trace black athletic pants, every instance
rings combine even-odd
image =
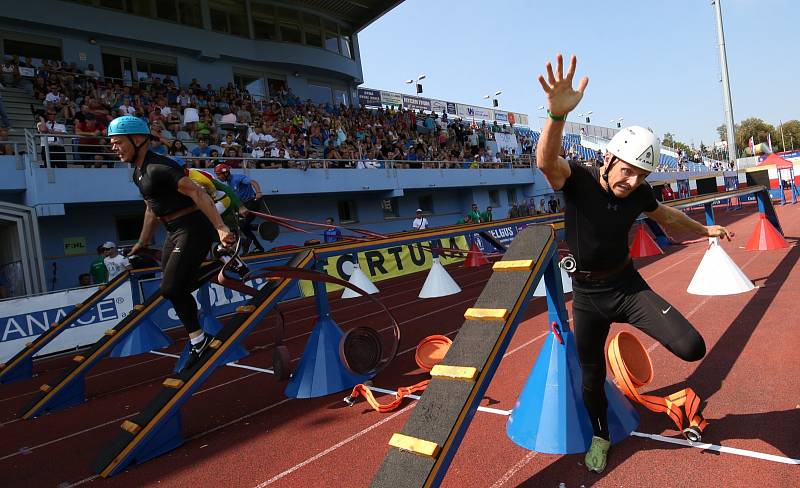
[[[606,374],[606,340],[612,322],[629,323],[655,339],[676,356],[686,361],[698,361],[704,357],[706,350],[703,338],[681,313],[652,290],[631,264],[613,282],[595,283],[573,279],[573,316],[574,332],[582,373],[582,389],[583,399],[593,425],[594,435],[608,439],[607,401],[604,390]]]
[[[202,212],[198,210],[165,224],[168,231],[162,253],[162,280],[160,289],[163,296],[171,301],[176,313],[189,334],[200,330],[196,301],[192,294],[200,285],[198,279],[201,265],[205,259],[216,236],[214,228]]]

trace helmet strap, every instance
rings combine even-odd
[[[134,155],[131,161],[128,161],[129,164],[136,164],[139,158],[140,151],[143,147],[149,143],[149,137],[144,139],[146,140],[142,143],[137,145],[134,140],[132,135],[128,134],[127,136],[129,140],[133,146],[135,150]]]
[[[601,175],[606,184],[606,190],[609,194],[613,196],[613,192],[611,190],[608,176],[611,170],[616,163],[618,159],[617,157],[612,155],[611,159],[605,166],[604,171]]]

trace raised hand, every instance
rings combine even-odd
[[[565,78],[563,71],[563,55],[557,54],[557,72],[554,74],[552,65],[549,61],[546,66],[548,79],[546,81],[543,75],[538,75],[538,79],[547,96],[549,112],[555,116],[563,116],[574,109],[582,99],[584,91],[588,83],[588,77],[584,76],[580,81],[577,90],[573,89],[572,84],[576,66],[576,58],[573,54],[571,58],[569,69]]]

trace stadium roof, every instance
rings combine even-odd
[[[298,6],[321,12],[346,22],[350,24],[355,32],[360,31],[402,2],[402,0],[289,0],[289,2]]]

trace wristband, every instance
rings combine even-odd
[[[149,243],[139,240],[136,244],[140,246],[145,248],[149,246]]]
[[[557,116],[551,113],[549,109],[548,108],[547,113],[550,119],[554,121],[565,121],[567,117],[567,113],[561,116]]]

